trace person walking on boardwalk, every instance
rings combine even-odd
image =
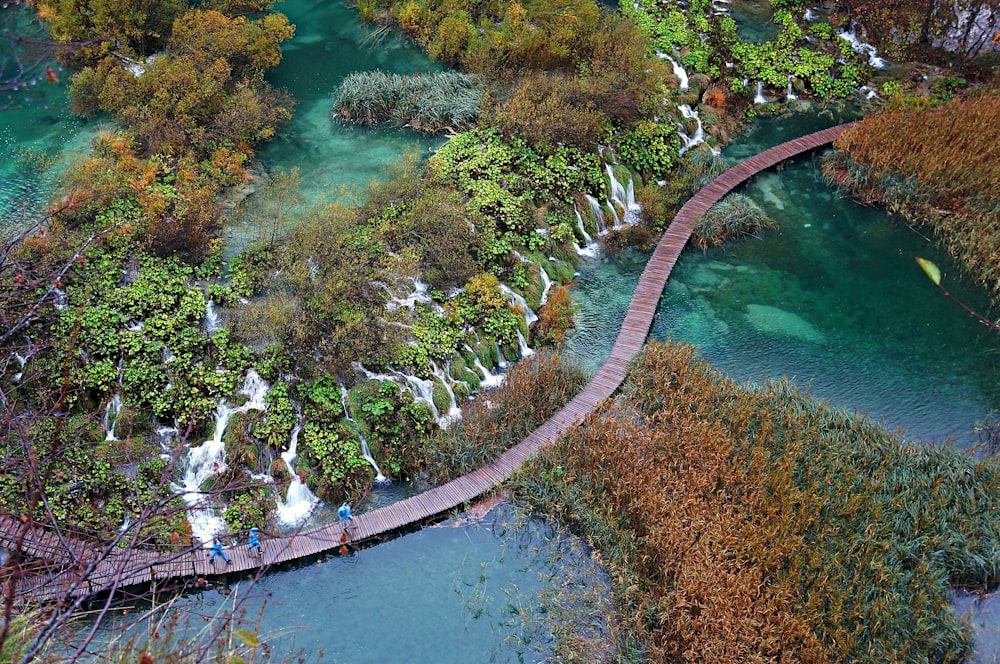
[[[346,533],[350,523],[354,518],[351,511],[351,508],[345,501],[338,510],[338,517],[340,521],[343,529]]]
[[[255,555],[261,557],[263,555],[261,543],[258,536],[259,532],[259,528],[253,527],[249,530],[248,537],[248,555]]]
[[[225,554],[221,540],[219,538],[215,538],[210,552],[209,559],[210,564],[215,565],[215,557],[221,557],[227,565],[232,563],[232,560],[228,558]]]

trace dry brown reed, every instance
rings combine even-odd
[[[891,209],[932,227],[945,247],[964,267],[972,278],[988,289],[994,299],[1000,301],[1000,95],[994,93],[955,99],[943,106],[916,111],[892,110],[868,117],[846,132],[835,144],[839,155],[825,163],[824,172],[836,183],[848,188],[865,202],[883,202]]]
[[[778,662],[868,662],[959,661],[971,654],[969,636],[951,609],[949,582],[982,587],[996,583],[1000,569],[1000,478],[996,461],[979,462],[951,450],[907,447],[881,426],[809,399],[786,381],[753,388],[729,382],[686,346],[652,343],[636,361],[617,403],[590,417],[514,479],[515,497],[587,534],[611,565],[624,618],[643,647],[645,661]]]

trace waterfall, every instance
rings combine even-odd
[[[377,484],[388,482],[388,478],[383,474],[370,451],[369,447],[366,440],[356,422],[350,415],[347,398],[348,394],[346,387],[341,386],[342,404],[346,420],[355,424],[356,429],[360,442],[362,454],[374,470],[376,475],[375,480]]]
[[[576,250],[579,256],[595,257],[598,251],[599,245],[593,241],[592,237],[586,232],[582,216],[574,203],[574,212],[576,216],[578,227],[581,233],[584,243],[582,247],[577,245]]]
[[[502,383],[504,376],[502,373],[498,374],[494,374],[486,367],[482,364],[478,356],[472,348],[467,345],[464,347],[474,358],[474,366],[483,376],[480,385],[483,389],[497,386]]]
[[[523,335],[520,330],[517,330],[517,335],[521,357],[524,358],[533,355],[534,351],[529,347],[524,336]]]
[[[205,324],[206,333],[210,335],[219,329],[220,325],[218,312],[215,310],[213,301],[209,300],[206,305]]]
[[[204,442],[201,446],[190,449],[187,454],[181,487],[174,487],[175,491],[182,492],[183,497],[189,508],[187,516],[194,536],[204,542],[210,542],[215,535],[226,530],[226,525],[223,519],[217,515],[201,489],[202,485],[213,476],[225,471],[225,446],[222,438],[231,416],[235,412],[245,412],[251,409],[267,410],[263,399],[268,389],[267,383],[252,368],[248,373],[240,392],[248,396],[248,401],[242,406],[232,409],[223,399],[217,406],[215,418],[215,431],[212,439]]]
[[[806,8],[803,15],[804,20],[812,22],[818,20],[818,18],[813,12],[810,8]]]
[[[540,305],[546,304],[549,291],[552,285],[552,282],[543,266],[539,264],[540,277],[543,287],[540,299]]]
[[[289,527],[295,527],[301,524],[312,512],[319,500],[310,490],[295,471],[293,464],[297,456],[298,437],[302,428],[301,425],[296,425],[292,432],[288,449],[279,455],[285,463],[290,474],[291,478],[285,498],[276,500],[276,515],[279,524]]]
[[[370,372],[360,363],[356,362],[353,366],[357,370],[363,373],[367,378],[382,381],[391,381],[410,391],[416,401],[426,404],[431,411],[434,418],[444,429],[449,421],[441,416],[433,400],[433,391],[434,381],[421,379],[409,374],[405,374],[389,367],[394,375],[389,375]],[[405,383],[401,385],[397,379],[402,379]]]
[[[683,125],[679,125],[679,129],[678,133],[683,143],[679,151],[679,155],[683,155],[689,149],[705,141],[705,135],[703,127],[699,114],[691,108],[689,104],[684,104],[677,107],[684,119],[694,120],[696,124],[696,128],[693,136],[688,136],[684,130]]]
[[[799,98],[794,94],[793,90],[792,81],[792,76],[790,73],[787,80],[786,101],[793,101]]]
[[[52,290],[55,296],[54,301],[54,306],[56,310],[63,310],[66,306],[66,301],[65,292],[60,289],[54,286]]]
[[[445,371],[441,370],[432,359],[430,363],[432,375],[443,383],[449,397],[449,410],[439,421],[439,425],[445,428],[452,423],[461,419],[461,410],[457,405],[457,401],[452,386],[453,382]]]
[[[848,42],[854,51],[858,53],[866,54],[870,65],[877,69],[885,69],[888,63],[877,54],[877,50],[874,46],[859,39],[854,32],[853,26],[851,31],[843,31],[837,34],[838,37]]]
[[[661,52],[656,52],[657,56],[661,58],[669,61],[672,67],[674,75],[679,79],[679,91],[685,91],[689,89],[689,78],[685,69],[671,56]]]
[[[17,361],[21,370],[15,374],[12,378],[13,381],[16,382],[20,381],[22,377],[24,367],[27,361],[27,357],[23,356],[16,352],[14,352],[14,357]]]
[[[513,304],[522,308],[525,318],[526,323],[529,327],[537,320],[537,316],[533,310],[528,305],[524,297],[514,291],[504,284],[500,283],[501,290],[509,301]]]
[[[106,432],[106,436],[105,441],[115,441],[119,440],[116,436],[114,431],[117,420],[121,410],[122,405],[122,401],[120,393],[116,393],[106,406],[104,415],[102,419],[102,424]]]
[[[600,236],[608,232],[604,215],[603,208],[596,198],[588,194],[584,195],[590,205],[595,222],[595,226],[598,236]]]
[[[373,282],[373,285],[381,286],[387,292],[387,300],[386,307],[389,312],[393,312],[400,308],[406,308],[413,310],[416,304],[420,303],[432,305],[437,310],[443,310],[440,306],[435,303],[429,294],[429,285],[423,282],[419,279],[410,277],[409,280],[413,288],[406,294],[401,296],[394,292],[389,286],[383,282]]]
[[[498,366],[502,371],[506,371],[509,365],[498,343],[497,342],[496,348],[498,355]]]
[[[627,189],[616,179],[612,167],[608,164],[605,169],[609,179],[611,196],[609,201],[615,221],[612,230],[616,230],[624,225],[635,225],[639,220],[639,213],[642,207],[635,201],[634,192],[634,182],[630,176]],[[620,219],[616,212],[616,206],[622,210],[622,215]]]
[[[753,100],[755,104],[763,104],[769,101],[764,97],[763,92],[763,85],[762,81],[757,81],[756,94],[754,100]]]

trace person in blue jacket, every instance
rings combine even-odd
[[[220,557],[224,560],[226,564],[231,564],[231,560],[225,554],[221,540],[216,537],[210,551],[209,562],[214,566],[216,557]]]
[[[354,518],[351,512],[351,508],[345,501],[338,510],[338,516],[345,532],[348,529],[349,523]]]
[[[263,555],[261,543],[258,536],[260,530],[256,527],[252,527],[249,531],[248,538],[248,555],[254,555],[261,556]]]

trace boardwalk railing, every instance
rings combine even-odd
[[[766,150],[723,172],[695,195],[682,207],[654,250],[640,278],[619,333],[608,358],[582,392],[527,437],[493,461],[464,476],[410,498],[355,517],[348,539],[354,541],[366,539],[432,518],[476,498],[506,481],[523,462],[559,437],[614,393],[624,380],[628,364],[645,342],[658,302],[674,265],[690,236],[696,219],[744,180],[784,160],[835,141],[849,125],[844,124],[803,136]],[[248,556],[245,546],[226,549],[232,563],[210,564],[205,548],[171,554],[125,549],[113,552],[101,560],[87,560],[85,553],[76,565],[44,581],[25,579],[19,584],[18,593],[37,601],[68,595],[90,594],[173,577],[205,576],[259,568],[263,562],[273,564],[311,556],[340,547],[345,537],[339,522],[289,536],[263,540],[263,557]],[[36,530],[25,541],[24,552],[44,558],[60,547],[46,531]],[[89,566],[91,571],[81,583],[81,570]],[[13,524],[0,520],[0,530]],[[0,543],[10,542],[10,538],[0,536]]]

